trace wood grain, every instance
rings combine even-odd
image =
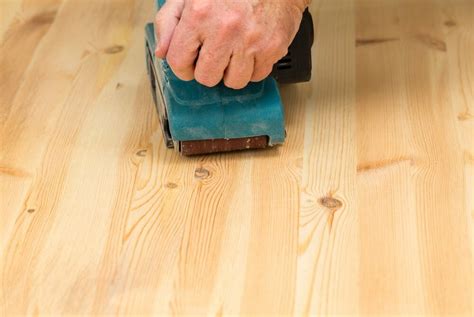
[[[236,314],[281,315],[473,315],[474,119],[474,3],[469,0],[314,0],[312,5],[317,41],[313,51],[314,73],[312,83],[281,87],[286,108],[288,139],[285,145],[273,150],[184,158],[165,148],[150,95],[144,62],[143,25],[153,17],[152,0],[0,0],[0,316],[77,314],[160,315],[232,315]]]

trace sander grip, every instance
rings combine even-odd
[[[300,26],[300,28],[288,50],[288,54],[277,63],[274,66],[271,76],[275,78],[280,84],[288,84],[306,82],[311,81],[312,67],[312,60],[311,51],[314,40],[314,29],[312,16],[307,8],[303,13],[303,17]]]

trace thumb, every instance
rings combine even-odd
[[[175,29],[180,20],[181,16],[184,6],[184,0],[168,0],[161,8],[158,12],[155,19],[155,30],[157,42],[155,50],[155,55],[159,58],[163,59],[166,57],[171,40]]]

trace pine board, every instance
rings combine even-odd
[[[165,148],[149,91],[144,62],[143,25],[153,17],[152,0],[0,0],[0,315],[26,314],[215,315],[249,314],[320,315],[472,315],[473,303],[474,127],[474,2],[467,0],[312,0],[317,40],[313,51],[314,71],[312,83],[281,88],[286,107],[288,139],[285,145],[273,150],[184,158]]]

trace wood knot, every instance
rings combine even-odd
[[[445,26],[449,27],[453,27],[457,26],[457,23],[455,21],[450,19],[450,20],[445,21],[444,24]]]
[[[210,173],[207,169],[201,168],[197,168],[195,171],[195,178],[200,179],[205,179],[209,178],[210,174]]]
[[[401,39],[397,38],[358,38],[360,39],[356,39],[356,47],[370,45],[375,45],[389,42],[398,41]]]
[[[339,200],[335,198],[328,196],[319,199],[319,203],[323,206],[327,208],[332,210],[336,210],[342,207],[343,205],[343,203]]]
[[[466,121],[474,118],[474,115],[470,113],[467,111],[463,112],[458,114],[458,120],[461,121]]]
[[[119,83],[116,84],[116,90],[118,90],[122,88],[123,86],[123,84],[119,82]]]
[[[52,24],[52,23],[55,19],[57,14],[57,10],[53,10],[51,11],[43,12],[38,14],[34,16],[30,19],[31,23],[39,25]]]
[[[121,45],[114,45],[105,49],[104,52],[107,54],[116,54],[122,52],[124,49],[125,48]]]
[[[147,153],[147,150],[145,149],[141,150],[140,150],[136,152],[136,155],[139,157],[145,157]]]
[[[26,212],[31,213],[33,213],[37,210],[32,208],[31,208],[26,210],[28,211]]]
[[[428,47],[442,52],[446,52],[447,50],[447,46],[445,42],[430,35],[426,34],[418,34],[416,37],[419,41]]]
[[[170,189],[174,189],[178,187],[178,186],[177,184],[172,182],[169,182],[165,184],[165,187]]]
[[[466,164],[474,165],[474,154],[471,153],[467,151],[465,151],[464,155],[464,159]]]

